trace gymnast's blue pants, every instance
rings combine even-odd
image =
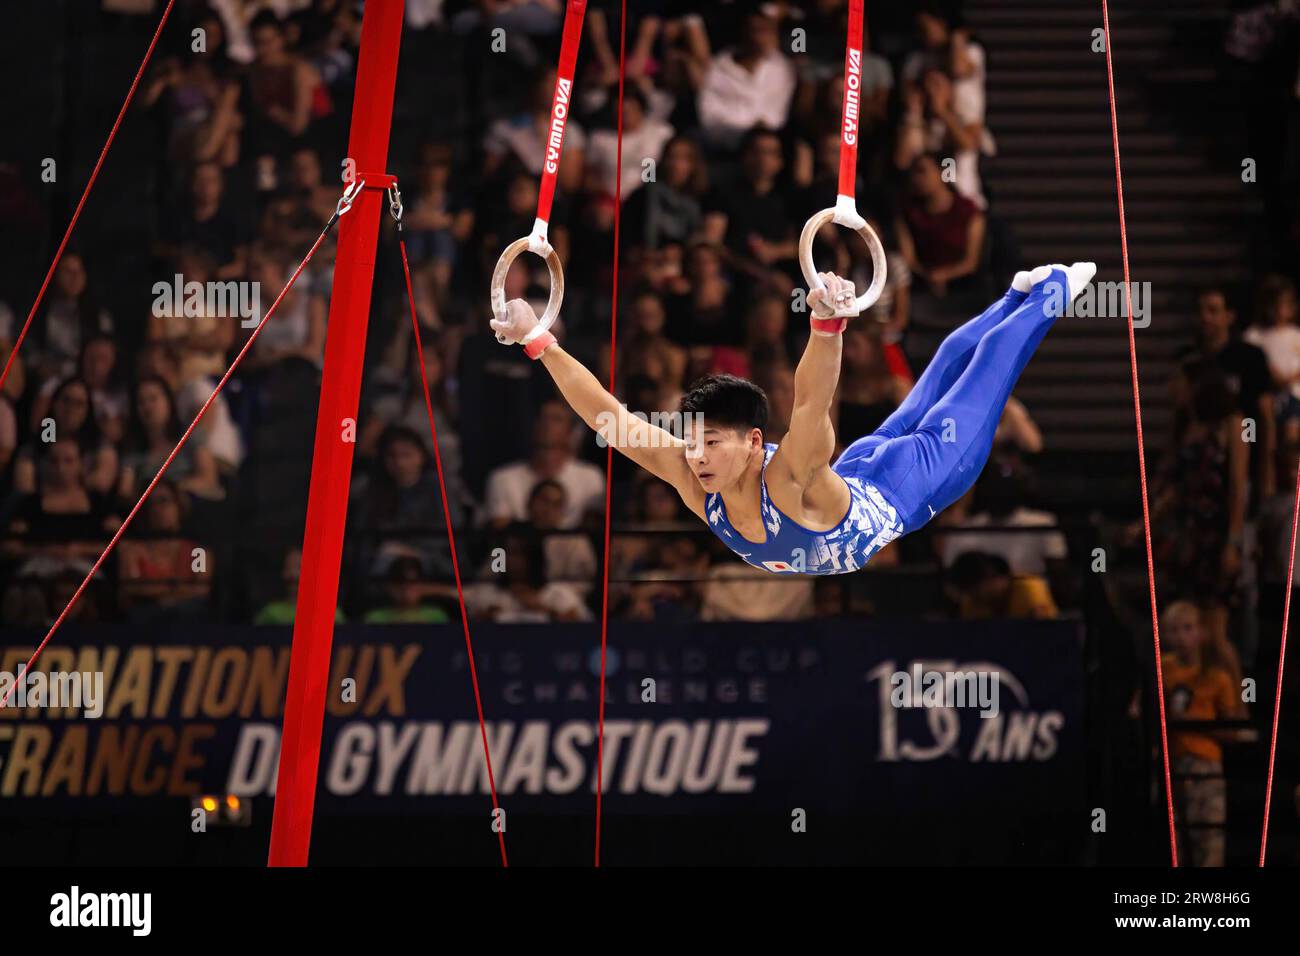
[[[914,531],[961,496],[974,484],[989,456],[1002,411],[1024,367],[1069,300],[1066,276],[1059,268],[1026,293],[1011,289],[986,311],[949,334],[901,406],[871,435],[854,441],[831,467],[841,477],[854,476],[877,487],[898,510],[905,532]]]

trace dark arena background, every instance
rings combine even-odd
[[[43,866],[266,864],[428,866],[1055,865],[1179,867],[1294,866],[1300,853],[1300,695],[1279,680],[1300,459],[1300,7],[1277,0],[969,0],[949,3],[867,2],[861,65],[845,83],[849,1],[497,0],[14,0],[0,32],[0,355],[7,361],[0,396],[0,838],[10,859]],[[668,414],[701,375],[730,372],[766,390],[771,442],[789,427],[809,319],[797,244],[805,220],[835,203],[844,113],[856,113],[856,208],[883,241],[888,277],[878,300],[848,324],[832,414],[838,453],[896,409],[947,334],[1001,295],[1017,271],[1053,262],[1095,261],[1099,271],[1024,370],[972,492],[850,574],[817,576],[755,570],[732,554],[668,485],[613,451],[564,402],[542,363],[495,339],[489,291],[500,252],[546,218],[565,293],[553,334],[633,413]],[[874,266],[856,232],[831,225],[815,237],[816,263],[867,289]],[[526,252],[498,277],[503,296],[545,308],[553,281],[544,258]],[[920,682],[934,671],[992,679],[998,703],[924,699]],[[84,677],[80,702],[32,696],[39,674]],[[571,87],[557,81],[565,20],[582,15]],[[563,89],[562,161],[555,163],[556,85]]]

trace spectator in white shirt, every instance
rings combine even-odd
[[[484,136],[485,165],[483,170],[484,178],[488,179],[495,175],[507,157],[512,156],[534,177],[540,177],[546,157],[551,125],[551,109],[557,74],[553,68],[539,75],[532,92],[532,102],[530,111],[494,121]],[[581,188],[587,135],[571,115],[566,122],[557,181],[560,191],[575,194]]]
[[[1283,392],[1284,401],[1278,417],[1280,424],[1300,416],[1300,330],[1297,326],[1297,296],[1294,284],[1283,276],[1272,275],[1263,278],[1257,293],[1256,323],[1242,333],[1245,341],[1262,349],[1265,353],[1274,379]]]
[[[952,27],[948,21],[935,12],[924,11],[917,14],[917,25],[924,49],[909,54],[902,67],[904,120],[898,140],[897,167],[903,170],[921,152],[935,152],[955,158],[956,189],[983,209],[987,207],[978,172],[979,157],[996,155],[996,145],[985,124],[986,103],[985,54],[983,47],[970,39],[968,30]]]
[[[914,51],[905,58],[901,72],[903,84],[918,85],[927,69],[939,69],[948,71],[956,81],[978,89],[982,98],[985,79],[985,54],[982,46],[970,39],[968,30],[954,27],[944,16],[932,10],[924,10],[916,14],[917,31],[922,44],[922,49]]]
[[[564,488],[567,497],[559,528],[566,530],[578,527],[585,512],[604,508],[605,476],[598,467],[575,459],[574,450],[580,435],[574,430],[574,415],[564,402],[554,398],[542,404],[533,433],[533,450],[529,459],[505,465],[493,470],[487,478],[485,501],[488,522],[499,528],[513,521],[527,521],[529,496],[540,480],[552,479]]]
[[[488,619],[503,623],[546,623],[556,621],[589,621],[592,615],[573,585],[561,582],[544,583],[544,562],[538,542],[523,535],[510,535],[504,540],[504,567],[496,573],[489,569],[483,580],[466,587],[464,596],[467,611],[471,617]]]
[[[665,147],[675,134],[673,126],[651,113],[646,96],[637,86],[631,86],[625,91],[623,111],[621,186],[621,200],[625,203],[631,194],[643,185],[647,158],[657,166]],[[615,179],[618,160],[618,134],[616,129],[594,131],[589,137],[588,154],[588,186],[590,190],[613,196],[617,193]]]
[[[736,49],[724,51],[711,57],[699,83],[697,98],[697,110],[701,128],[712,145],[724,148],[735,148],[745,132],[756,126],[779,129],[785,126],[797,82],[796,70],[780,49],[777,20],[757,11],[746,18],[741,42]]]
[[[987,208],[979,172],[979,162],[984,133],[982,104],[963,103],[958,95],[960,84],[954,83],[947,72],[931,68],[924,74],[921,85],[905,87],[903,119],[896,143],[895,162],[898,169],[907,169],[916,158],[927,153],[938,154],[947,163],[949,158],[953,159],[952,179],[957,191],[983,209]],[[949,174],[945,164],[945,177]]]
[[[809,575],[784,575],[774,580],[772,574],[733,562],[711,566],[703,583],[700,618],[704,620],[778,621],[807,619],[814,615],[814,577]]]
[[[405,14],[404,23],[406,27],[415,30],[422,30],[430,26],[442,27],[444,23],[444,10],[445,0],[405,0]]]
[[[944,566],[949,568],[962,553],[973,551],[1001,556],[1007,563],[1013,573],[1052,577],[1067,556],[1067,541],[1057,527],[1057,518],[1052,513],[1027,507],[1024,502],[1032,493],[1032,475],[1015,453],[1002,453],[991,459],[975,490],[976,497],[983,510],[967,518],[939,539],[939,549]],[[983,530],[991,527],[1000,529],[1024,527],[1027,531]]]
[[[545,578],[548,582],[556,581],[568,584],[584,599],[590,591],[597,569],[597,556],[589,538],[583,532],[563,533],[560,529],[564,517],[567,495],[563,485],[552,479],[544,479],[535,485],[529,497],[529,523],[532,529],[542,537],[542,555],[544,560]]]

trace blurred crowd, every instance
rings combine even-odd
[[[43,627],[62,609],[329,218],[339,197],[360,35],[360,4],[347,0],[180,0],[126,122],[148,129],[146,246],[125,250],[72,243],[0,395],[0,620]],[[619,7],[610,0],[589,2],[550,235],[568,277],[559,337],[635,412],[668,412],[696,377],[722,371],[752,378],[771,399],[769,441],[780,441],[792,411],[794,371],[808,333],[796,244],[803,222],[836,198],[847,0],[629,4],[621,166],[618,159]],[[503,246],[532,229],[565,5],[559,0],[408,0],[391,163],[405,197],[403,225],[446,491],[471,617],[506,622],[587,621],[600,612],[606,451],[557,397],[543,369],[489,333],[487,279]],[[1175,717],[1241,717],[1236,685],[1256,660],[1259,624],[1284,597],[1300,442],[1300,330],[1296,287],[1300,143],[1294,9],[1275,2],[1234,19],[1227,45],[1253,101],[1283,107],[1245,119],[1269,167],[1272,250],[1250,288],[1200,289],[1194,335],[1174,381],[1174,436],[1150,473],[1152,534],[1167,646],[1168,702]],[[998,295],[1021,262],[985,176],[998,142],[985,122],[985,49],[952,3],[871,6],[862,60],[858,204],[888,248],[888,284],[875,307],[849,325],[833,414],[841,447],[874,430],[900,403],[939,337]],[[613,455],[610,613],[639,621],[772,620],[862,614],[1048,618],[1078,610],[1085,561],[1039,494],[1035,460],[1044,444],[1031,409],[1012,397],[981,481],[922,533],[894,542],[853,578],[769,577],[738,562],[689,514],[672,488]],[[302,274],[72,614],[74,620],[212,619],[286,625],[294,619],[312,432],[335,262],[332,236]],[[381,232],[337,620],[394,623],[452,621],[458,615],[439,479],[392,221]],[[1176,735],[1181,796],[1192,820],[1222,819],[1221,734]],[[257,283],[253,309],[233,316],[202,302],[162,307],[154,283]],[[867,287],[872,275],[865,248],[848,230],[829,228],[816,238],[816,263]],[[150,0],[101,0],[99,28],[143,39],[157,12]],[[544,306],[550,282],[542,260],[524,255],[506,276],[506,294]],[[32,286],[0,287],[0,357],[10,355]],[[615,214],[620,204],[617,368],[610,351]],[[1194,830],[1196,860],[1222,861],[1222,831]],[[1120,547],[1143,548],[1140,523],[1121,529]],[[150,281],[125,283],[132,262]],[[80,230],[104,230],[90,210]]]
[[[232,317],[203,302],[160,308],[156,292],[111,296],[116,262],[70,247],[0,397],[5,620],[38,625],[54,616],[133,505],[317,234],[337,202],[359,40],[359,5],[341,0],[180,2],[128,120],[156,133],[148,273],[165,284],[257,283],[257,309]],[[640,3],[629,13],[621,169],[617,157],[618,14],[614,3],[589,4],[551,234],[569,278],[562,337],[608,381],[614,209],[621,200],[619,396],[637,412],[671,411],[688,382],[713,370],[751,376],[770,393],[774,441],[787,423],[807,321],[791,295],[800,282],[795,239],[805,218],[835,198],[847,3],[825,0],[800,5]],[[524,356],[496,344],[483,321],[487,278],[500,248],[532,227],[564,4],[410,2],[396,116],[415,117],[408,154],[393,157],[405,198],[404,228],[453,526],[461,530],[471,615],[505,621],[590,619],[603,556],[604,453]],[[843,385],[834,410],[844,442],[871,431],[903,398],[925,356],[908,346],[913,321],[949,328],[996,286],[999,239],[979,170],[996,145],[984,122],[984,51],[949,8],[880,17],[887,56],[876,50],[876,22],[868,25],[862,84],[859,207],[887,242],[890,268],[885,295],[847,334]],[[293,397],[313,393],[322,365],[335,248],[331,239],[297,281],[74,613],[83,620],[199,615],[281,622],[291,618],[300,557],[292,534],[268,537],[259,556],[228,544],[248,500],[301,511],[306,471],[277,465]],[[456,612],[438,480],[402,283],[382,274],[396,233],[386,221],[369,338],[339,617],[366,620],[441,620]],[[615,457],[614,614],[639,618],[795,617],[847,612],[852,598],[837,582],[792,581],[776,589],[749,578],[687,515],[675,494]],[[1045,565],[1064,556],[1060,536],[1038,547],[1029,539],[996,538],[976,561],[946,546],[954,614],[1055,613]],[[409,59],[425,40],[466,51],[452,80],[481,102],[454,136],[422,131],[420,118],[437,109],[422,82],[438,69]],[[818,263],[868,285],[871,268],[857,239],[831,227],[818,239]],[[545,302],[548,277],[539,260],[523,256],[507,277],[507,294]],[[1015,405],[1007,445],[1033,450],[1037,437],[1024,406]],[[0,333],[6,353],[22,323],[13,289],[0,306]],[[103,0],[105,22],[149,12],[152,4]],[[1003,519],[986,507],[970,514],[966,552],[981,548],[980,523]],[[1010,520],[1050,524],[1050,517],[1020,508]]]
[[[53,617],[135,502],[338,202],[360,31],[359,5],[349,0],[190,0],[179,4],[127,121],[152,130],[150,248],[132,251],[156,282],[258,283],[258,309],[232,318],[204,306],[160,310],[153,290],[115,288],[117,261],[72,247],[64,256],[0,399],[4,620],[39,625]],[[618,5],[589,3],[550,234],[568,275],[561,337],[634,412],[667,412],[696,377],[721,370],[753,378],[771,397],[770,441],[779,441],[791,413],[793,373],[807,334],[796,245],[802,223],[836,196],[847,2],[638,2],[628,11],[622,165],[617,152]],[[485,324],[487,280],[500,249],[532,228],[564,3],[409,0],[396,108],[394,160],[405,198],[404,229],[451,518],[460,535],[470,614],[501,621],[588,620],[599,608],[606,453],[519,350],[498,346]],[[848,329],[834,416],[841,445],[874,430],[907,393],[937,339],[1001,292],[1018,262],[1014,238],[982,173],[997,156],[996,132],[985,125],[985,50],[952,2],[873,10],[867,25],[861,89],[858,207],[886,242],[889,267],[884,295]],[[1051,617],[1079,606],[1066,535],[1038,495],[1035,460],[1043,441],[1030,409],[1013,397],[981,482],[926,532],[884,550],[860,579],[766,579],[732,559],[665,485],[614,456],[611,613],[648,620],[778,619],[929,607],[957,617]],[[234,547],[231,531],[265,513],[302,516],[314,396],[322,364],[335,250],[329,240],[293,287],[74,613],[82,618],[139,620],[162,614],[282,623],[292,619],[300,557],[300,522]],[[1218,636],[1245,599],[1284,580],[1286,512],[1300,450],[1300,333],[1294,284],[1270,273],[1239,303],[1239,290],[1204,289],[1198,337],[1179,378],[1176,452],[1152,472],[1153,521],[1162,595],[1194,598]],[[384,220],[371,318],[339,616],[348,620],[445,620],[457,614],[441,497],[392,223]],[[817,238],[816,262],[867,286],[871,266],[857,237],[833,226]],[[506,295],[545,304],[549,280],[543,262],[525,255],[506,276]],[[26,288],[0,290],[0,344],[6,354],[21,324]],[[609,368],[615,210],[621,201],[617,369]],[[151,26],[152,3],[102,0],[104,22]],[[1247,415],[1259,438],[1236,440]]]
[[[1271,702],[1276,684],[1277,643],[1293,559],[1293,531],[1300,452],[1300,308],[1296,283],[1300,270],[1300,6],[1287,0],[1263,2],[1237,2],[1225,36],[1226,80],[1241,105],[1241,141],[1259,176],[1265,229],[1250,280],[1236,285],[1206,285],[1197,291],[1190,346],[1180,355],[1171,386],[1174,410],[1172,444],[1151,477],[1151,519],[1157,590],[1165,605],[1161,614],[1167,710],[1174,720],[1215,721],[1248,717],[1244,677],[1257,678],[1262,688],[1257,700]],[[1169,747],[1178,805],[1180,858],[1195,866],[1221,866],[1226,860],[1225,820],[1230,816],[1224,770],[1225,746],[1254,739],[1252,730],[1238,726],[1172,734]],[[1127,528],[1127,539],[1136,546],[1141,528],[1136,523]]]

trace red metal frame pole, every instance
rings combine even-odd
[[[355,432],[380,216],[385,199],[381,189],[365,188],[340,224],[305,529],[301,575],[294,628],[268,865],[275,866],[306,866],[309,850],[354,443],[345,439],[344,419],[352,419]],[[403,14],[403,0],[371,0],[365,5],[348,154],[359,177],[385,172]]]

